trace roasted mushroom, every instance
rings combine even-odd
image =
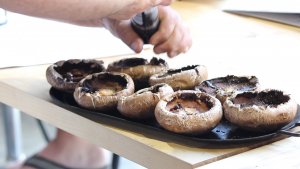
[[[69,60],[64,61],[66,60],[59,61],[49,66],[46,71],[46,78],[50,85],[59,90],[65,91],[68,92],[73,92],[78,82],[82,79],[89,74],[102,72],[105,71],[105,67],[103,65],[103,61],[95,60],[85,60],[75,59],[71,59]]]
[[[224,114],[226,119],[232,123],[246,130],[258,132],[268,132],[273,131],[279,129],[289,123],[295,118],[297,110],[297,103],[287,94],[281,91],[272,89],[267,89],[260,92],[246,92],[238,94],[232,98],[228,98],[224,103]]]
[[[116,108],[118,100],[123,96],[127,96],[134,93],[134,84],[132,79],[129,75],[122,73],[117,73],[103,72],[101,73],[97,73],[89,75],[80,81],[73,94],[76,102],[81,106],[90,109],[101,110],[105,110],[109,109]]]
[[[254,76],[241,76],[227,75],[229,76],[216,78],[204,81],[199,85],[195,87],[195,90],[198,90],[207,93],[216,97],[223,103],[226,99],[226,98],[231,96],[234,94],[236,94],[249,91],[255,91],[259,89],[259,84],[258,79]]]
[[[155,111],[155,116],[158,122],[161,126],[167,130],[177,133],[186,134],[190,134],[194,135],[197,134],[201,134],[209,131],[215,127],[219,123],[222,118],[222,107],[220,101],[214,97],[211,96],[206,93],[203,93],[199,91],[186,90],[182,90],[166,96],[158,102]]]
[[[142,89],[138,91],[132,95],[126,97],[122,97],[119,101],[117,107],[120,113],[127,117],[137,119],[148,119],[154,117],[154,111],[155,107],[160,99],[164,97],[165,95],[173,93],[173,90],[169,85],[165,84],[158,84],[148,88]]]
[[[168,69],[168,65],[166,61],[162,59],[159,59],[155,57],[153,57],[149,63],[146,59],[142,58],[126,58],[109,64],[107,70],[107,71],[112,72],[120,72],[125,73],[132,77],[134,81],[136,90],[143,89],[141,88],[149,87],[149,77],[154,74],[159,73]]]
[[[170,69],[166,72],[156,74],[150,77],[149,81],[150,85],[154,85],[160,83],[166,83],[170,85],[175,91],[178,90],[183,90],[194,89],[196,85],[199,85],[202,81],[206,80],[208,76],[207,69],[205,66],[201,65],[192,65],[194,66],[190,66],[184,67],[180,69]]]

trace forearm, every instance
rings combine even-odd
[[[110,1],[104,0],[0,0],[0,7],[10,11],[32,16],[44,18],[61,21],[72,23],[79,23],[83,22],[83,24],[91,20],[96,23],[101,24],[101,19],[110,15],[116,11],[122,8],[128,4],[132,3],[131,0],[123,1],[125,0],[108,0]]]

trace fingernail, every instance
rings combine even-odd
[[[135,42],[131,43],[130,48],[134,51],[138,50],[137,49],[137,44],[138,43]]]
[[[184,53],[188,52],[189,48],[190,47],[186,47],[183,52]]]
[[[169,55],[170,59],[171,58],[175,57],[178,53],[176,52],[170,52]]]
[[[156,54],[159,54],[163,52],[162,49],[159,48],[155,48],[154,51]]]
[[[156,40],[157,41],[155,38],[155,37],[152,36],[149,41],[150,44],[155,45],[157,44]]]

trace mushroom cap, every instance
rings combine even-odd
[[[284,126],[291,122],[295,118],[297,111],[297,103],[287,94],[282,91],[277,90],[273,89],[266,89],[258,93],[257,91],[240,93],[233,97],[226,100],[223,105],[225,118],[232,123],[246,130],[258,132],[268,132],[273,131],[279,129]]]
[[[166,96],[159,101],[155,109],[155,115],[156,119],[161,126],[165,129],[176,133],[187,134],[201,134],[209,131],[215,127],[222,119],[222,108],[221,104],[219,100],[205,93],[198,91],[186,90],[178,91]]]
[[[134,84],[132,79],[129,75],[122,73],[101,72],[103,73],[97,73],[89,75],[80,81],[75,89],[74,94],[74,98],[77,103],[81,106],[89,109],[100,110],[105,110],[109,109],[116,108],[118,100],[123,96],[127,96],[134,93]]]
[[[49,66],[46,71],[46,77],[49,84],[53,87],[59,90],[70,92],[73,92],[78,82],[82,79],[89,74],[102,72],[105,71],[105,67],[103,65],[103,61],[99,60],[89,59],[82,59],[84,60],[76,59],[72,59],[68,60],[65,60],[59,61]]]
[[[256,76],[239,76],[229,75],[225,77],[220,77],[203,81],[201,84],[195,87],[195,90],[198,90],[207,93],[216,97],[223,103],[225,102],[226,98],[239,93],[250,91],[254,91],[259,90],[259,82]]]
[[[201,65],[194,65],[190,66],[184,67],[180,69],[170,69],[166,72],[162,72],[162,73],[152,75],[149,80],[150,85],[154,85],[160,83],[166,83],[170,85],[173,89],[174,91],[179,90],[185,90],[194,89],[196,85],[199,85],[202,81],[206,80],[208,76],[207,69],[205,66]]]
[[[154,116],[154,111],[155,107],[161,98],[163,98],[165,95],[173,93],[173,90],[169,85],[165,84],[158,84],[151,87],[139,90],[132,95],[125,97],[123,97],[119,100],[117,108],[121,114],[127,117],[137,119],[146,119],[153,118]]]
[[[168,65],[165,60],[156,58],[157,57],[153,57],[150,61],[150,62],[143,58],[127,58],[123,59],[113,62],[108,65],[107,71],[112,72],[118,72],[125,73],[131,76],[135,83],[136,87],[136,89],[139,89],[150,86],[148,81],[150,76],[154,74],[159,73],[168,69]]]

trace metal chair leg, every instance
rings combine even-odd
[[[25,156],[22,151],[22,144],[21,125],[21,120],[20,111],[16,109],[1,103],[0,104],[0,108],[3,113],[3,117],[4,123],[3,121],[4,126],[5,138],[6,140],[7,154],[6,158],[8,162],[18,161],[23,159]]]
[[[36,119],[41,130],[43,136],[46,142],[49,143],[50,142],[50,138],[48,133],[47,132],[45,127],[44,126],[42,121],[38,119]]]
[[[115,154],[113,154],[112,165],[112,169],[118,169],[119,161],[120,158],[119,155]]]
[[[21,124],[21,120],[20,111],[16,109],[6,105],[2,103],[0,103],[0,111],[2,111],[3,115],[3,120],[6,143],[7,151],[7,156],[6,158],[8,162],[18,161],[24,159],[25,156],[22,151],[22,145]],[[49,137],[41,121],[37,119],[38,124],[46,141],[49,142]],[[112,165],[112,169],[118,169],[119,161],[119,155],[115,154],[113,154]]]

